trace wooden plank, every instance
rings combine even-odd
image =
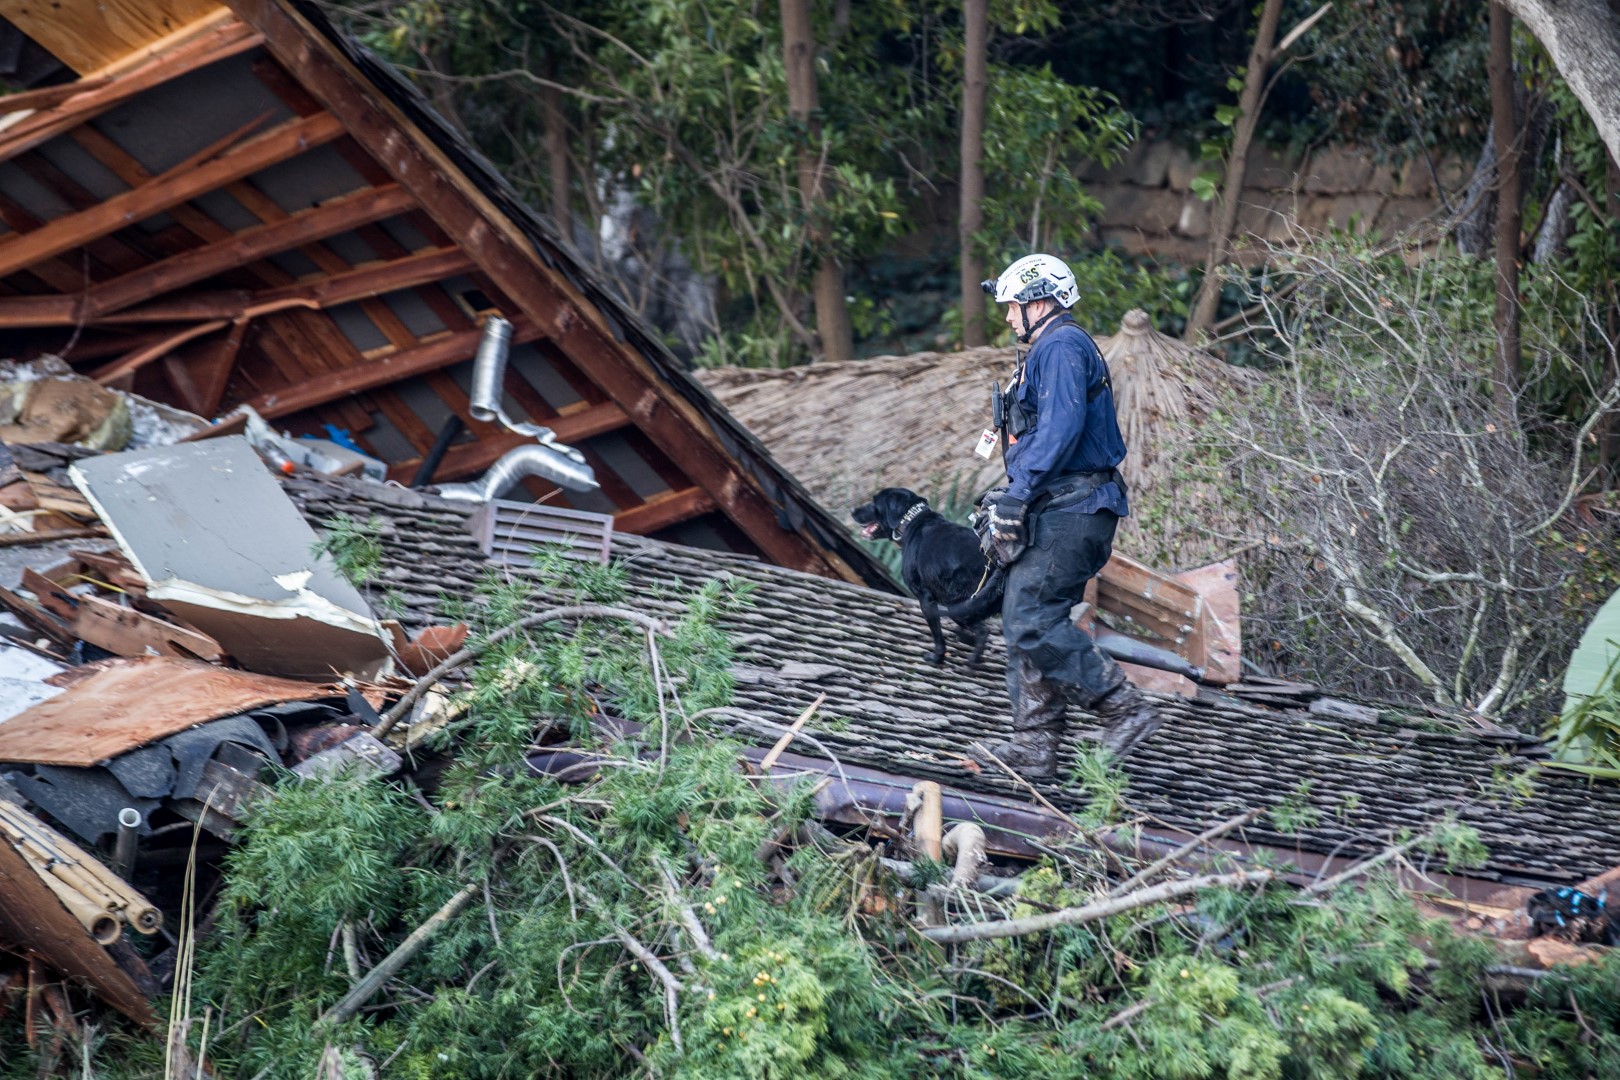
[[[53,108],[71,97],[98,89],[111,83],[113,76],[103,75],[52,86],[39,87],[0,97],[0,118],[23,112],[31,113]]]
[[[120,274],[147,264],[159,256],[138,230],[124,229],[100,238],[85,245],[85,249],[112,273]],[[14,159],[15,166],[45,189],[57,195],[73,210],[83,210],[95,206],[102,200],[49,160],[38,154],[22,154]]]
[[[73,621],[73,633],[80,639],[120,656],[131,657],[154,655],[197,659],[212,662],[222,659],[224,654],[218,642],[204,634],[180,627],[165,620],[116,604],[95,596],[79,596],[77,611]]]
[[[616,531],[647,535],[655,533],[678,523],[717,510],[717,504],[702,488],[694,486],[681,491],[671,491],[659,493],[638,506],[614,514],[614,527]]]
[[[140,188],[113,197],[90,209],[54,219],[34,232],[10,237],[0,243],[0,278],[66,251],[130,223],[144,219],[214,189],[227,182],[291,158],[339,137],[344,131],[337,118],[324,114],[306,120],[293,120],[201,165],[182,164]]]
[[[226,239],[107,281],[92,289],[84,304],[83,319],[90,320],[235,267],[249,263],[310,241],[348,230],[356,221],[371,221],[389,216],[413,205],[410,196],[395,184],[345,195],[279,221],[251,227]]]
[[[288,284],[252,292],[241,290],[220,290],[169,297],[137,306],[104,311],[110,303],[116,307],[119,298],[103,290],[125,279],[113,279],[76,296],[0,297],[0,329],[90,325],[133,325],[147,323],[241,318],[255,309],[299,303],[318,310],[413,287],[462,272],[471,262],[457,248],[431,249],[391,262],[378,263],[309,282]],[[125,277],[136,278],[185,261],[202,260],[210,248],[198,248]],[[235,241],[227,241],[210,247],[229,248]]]
[[[418,286],[464,272],[472,261],[458,249],[453,248],[429,249],[386,262],[360,267],[313,282],[295,284],[253,293],[252,303],[256,305],[273,303],[285,299],[307,299],[320,308]]]
[[[41,261],[30,268],[30,272],[53,289],[66,293],[80,293],[94,281],[106,276],[104,269],[88,250],[76,265],[70,265],[67,259],[55,258]],[[44,225],[44,221],[10,198],[0,192],[0,218],[15,234],[33,233]],[[21,292],[27,294],[33,291],[24,282],[19,282]]]
[[[225,328],[231,324],[226,320],[214,320],[191,326],[151,345],[136,349],[114,361],[91,372],[89,376],[104,386],[114,385],[129,377],[151,362],[159,359],[187,342]]]
[[[98,71],[214,13],[219,6],[216,0],[52,0],[48,4],[31,0],[0,0],[0,14],[80,75]]]
[[[534,442],[534,438],[513,432],[504,431],[473,443],[452,447],[446,454],[434,476],[435,481],[448,481],[482,473],[507,452],[516,447]],[[624,427],[630,423],[629,416],[616,403],[606,402],[565,415],[543,420],[556,434],[559,442],[576,444],[597,435]],[[420,467],[421,458],[391,465],[388,478],[408,483]]]
[[[342,687],[272,677],[227,669],[196,661],[157,657],[117,662],[69,685],[63,693],[0,723],[0,761],[86,767],[210,720],[273,704],[344,697]]]
[[[20,119],[0,133],[0,162],[45,142],[156,85],[239,54],[262,44],[262,38],[242,23],[233,20],[217,26],[163,54],[155,56],[115,78],[96,77],[73,85],[81,89],[51,108]],[[27,0],[5,0],[12,7]]]
[[[71,651],[75,643],[75,639],[63,624],[51,617],[45,610],[8,589],[0,587],[0,608],[8,612],[22,622],[25,628],[43,636],[65,650]]]
[[[259,397],[249,403],[267,419],[272,419],[327,403],[348,394],[379,387],[471,358],[481,336],[481,331],[471,330],[447,334],[424,342],[415,348],[399,351]],[[521,321],[514,324],[514,342],[519,343],[540,337],[540,331],[531,323]]]
[[[788,530],[778,523],[778,508],[757,480],[730,457],[707,417],[689,399],[665,387],[659,370],[633,346],[617,339],[600,312],[560,272],[539,258],[532,241],[392,102],[375,89],[341,52],[300,14],[278,0],[231,0],[232,8],[265,37],[268,50],[286,70],[296,72],[304,88],[342,119],[349,135],[405,187],[464,251],[517,302],[519,310],[577,361],[693,479],[712,495],[743,533],[778,565],[858,582],[862,575],[804,530]]]

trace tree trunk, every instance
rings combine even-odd
[[[1620,159],[1620,6],[1612,0],[1500,0],[1505,8],[1518,17],[1545,48],[1558,70],[1591,117],[1612,158]]]
[[[1495,391],[1504,407],[1518,386],[1520,367],[1520,302],[1518,287],[1522,209],[1520,165],[1522,131],[1516,109],[1512,43],[1512,15],[1500,2],[1491,2],[1489,11],[1490,33],[1489,77],[1491,92],[1493,132],[1497,150],[1497,210],[1495,228],[1495,267],[1496,299],[1494,320],[1497,343]]]
[[[565,240],[572,244],[573,240],[570,189],[570,175],[566,124],[562,91],[557,86],[547,86],[540,89],[544,128],[544,145],[549,172],[550,210],[554,222]],[[546,73],[549,80],[557,81],[556,62],[547,62]]]
[[[1225,261],[1232,234],[1235,229],[1246,174],[1248,153],[1257,123],[1266,76],[1283,0],[1266,0],[1249,58],[1239,102],[1240,114],[1236,121],[1233,145],[1213,226],[1205,274],[1184,334],[1184,340],[1193,344],[1213,322],[1218,306],[1221,289],[1220,269]]]
[[[987,88],[988,0],[963,0],[965,36],[960,150],[961,170],[959,254],[962,330],[964,347],[973,347],[988,344],[984,322],[985,297],[980,286],[985,269],[976,251],[975,240],[983,226],[984,175],[983,170],[983,143]]]
[[[814,137],[819,127],[814,116],[818,106],[815,70],[815,47],[810,20],[810,0],[780,0],[790,117],[801,127],[803,138],[798,164],[800,194],[806,212],[813,220],[824,193],[823,175]],[[813,289],[818,334],[825,361],[847,361],[853,356],[852,335],[847,312],[843,270],[831,253],[819,228],[811,224],[811,245],[818,262]]]
[[[1457,216],[1453,223],[1454,235],[1460,252],[1483,259],[1491,252],[1498,191],[1495,131],[1491,129],[1487,131],[1474,171],[1457,204]]]
[[[1600,427],[1599,452],[1601,464],[1609,471],[1612,485],[1615,465],[1620,459],[1620,413],[1611,412],[1603,421]],[[1607,213],[1610,221],[1620,220],[1620,155],[1611,150],[1607,162]],[[1606,327],[1609,343],[1620,341],[1620,290],[1612,276],[1606,284]],[[1608,384],[1620,375],[1620,360],[1611,349],[1605,371]]]

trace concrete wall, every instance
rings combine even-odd
[[[1252,236],[1283,243],[1300,231],[1322,233],[1334,228],[1390,236],[1439,210],[1432,171],[1423,161],[1411,161],[1398,168],[1376,164],[1370,153],[1351,147],[1326,147],[1295,156],[1257,145],[1252,151],[1237,226],[1238,237]],[[1169,141],[1137,142],[1117,165],[1107,169],[1093,168],[1082,174],[1088,191],[1104,205],[1097,224],[1103,243],[1130,252],[1182,262],[1202,262],[1207,256],[1213,203],[1200,201],[1189,189],[1201,169],[1191,152]],[[1471,167],[1455,159],[1438,162],[1434,171],[1447,193],[1460,189],[1468,179]],[[1217,162],[1201,165],[1220,184]]]

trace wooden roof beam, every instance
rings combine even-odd
[[[663,375],[634,345],[618,339],[596,308],[559,272],[539,258],[532,241],[394,103],[386,98],[320,30],[282,0],[227,0],[234,11],[265,36],[267,49],[311,94],[342,120],[350,136],[412,193],[448,236],[509,293],[524,315],[576,361],[695,482],[701,485],[756,546],[778,565],[859,582],[861,574],[804,532],[784,524],[761,482],[730,456],[708,418],[678,392],[663,388]]]
[[[342,123],[328,113],[304,119],[290,121],[206,162],[185,162],[139,188],[117,195],[94,207],[54,219],[37,230],[0,240],[0,278],[185,202],[215,188],[291,158],[344,135]]]
[[[614,528],[618,531],[644,535],[652,534],[687,520],[713,512],[718,508],[713,498],[700,487],[693,486],[682,490],[665,491],[653,496],[638,506],[617,512],[614,516]]]
[[[249,402],[265,419],[273,419],[318,406],[353,393],[374,389],[396,381],[439,369],[470,358],[476,349],[482,331],[469,330],[446,334],[409,349],[398,350],[360,364],[355,364],[260,396]],[[513,343],[522,344],[541,336],[541,330],[526,319],[514,322]]]
[[[72,91],[42,109],[51,99],[41,92],[28,101],[28,95],[0,100],[8,118],[30,108],[41,110],[21,117],[0,132],[0,161],[4,161],[60,135],[152,87],[262,45],[262,37],[241,22],[233,20],[158,56],[115,78],[99,77],[68,85]]]
[[[471,262],[457,248],[424,250],[396,260],[363,267],[312,282],[299,283],[251,292],[244,290],[207,291],[175,296],[105,314],[95,314],[97,290],[78,296],[0,297],[0,329],[79,326],[86,325],[104,326],[235,319],[251,314],[254,309],[298,305],[321,309],[422,285],[463,272]]]
[[[83,314],[88,321],[291,248],[343,232],[358,224],[392,216],[414,205],[410,196],[396,184],[345,195],[278,221],[251,227],[225,239],[104,282],[90,290]],[[301,286],[287,286],[296,295]]]

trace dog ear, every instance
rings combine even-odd
[[[885,527],[892,529],[898,525],[900,519],[912,504],[913,500],[908,497],[910,493],[903,489],[887,488],[880,491],[874,496],[873,502]]]

